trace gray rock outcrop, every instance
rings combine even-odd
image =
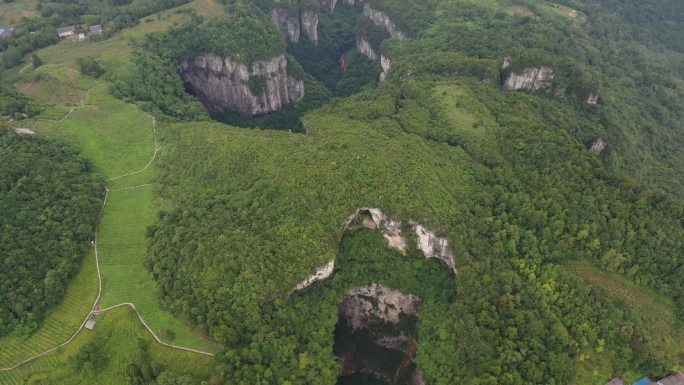
[[[318,44],[318,24],[319,22],[318,13],[311,11],[304,11],[301,16],[301,25],[302,31],[314,44]]]
[[[405,238],[401,234],[401,222],[397,221],[386,215],[380,210],[376,208],[372,208],[364,207],[357,210],[349,216],[343,225],[343,230],[347,230],[352,223],[358,216],[366,213],[370,215],[372,221],[376,228],[383,232],[383,237],[388,241],[388,247],[402,253],[406,252],[407,243]],[[369,224],[363,226],[370,228]]]
[[[374,229],[376,228],[382,231],[384,237],[388,242],[388,247],[405,254],[407,248],[407,242],[405,237],[401,235],[402,223],[385,214],[379,208],[372,208],[364,207],[357,210],[347,218],[343,226],[343,230],[347,230],[357,217],[365,214],[370,215],[373,227],[364,223],[364,227]],[[416,246],[423,254],[426,259],[435,258],[446,264],[455,274],[457,271],[455,265],[455,259],[453,253],[448,245],[448,240],[444,237],[437,236],[434,232],[429,230],[418,222],[412,221],[408,222],[416,237]]]
[[[320,281],[324,280],[330,277],[333,273],[335,265],[335,260],[329,262],[325,265],[319,268],[312,274],[305,279],[296,286],[294,290],[296,291],[300,291],[304,289],[314,283]]]
[[[512,57],[510,56],[505,56],[503,60],[502,66],[502,70],[504,70],[510,67],[512,63]]]
[[[552,67],[543,66],[536,68],[538,67],[525,68],[517,72],[511,72],[505,81],[504,88],[509,91],[523,90],[534,91],[551,88],[554,78],[554,71]]]
[[[273,22],[277,29],[291,41],[294,42],[299,42],[301,30],[301,26],[299,14],[291,15],[290,14],[287,8],[280,7],[271,8],[271,17]]]
[[[416,222],[409,222],[413,230],[417,237],[416,242],[417,248],[422,251],[422,252],[426,258],[435,258],[441,261],[449,267],[456,273],[454,256],[448,246],[448,242],[446,238],[436,236],[435,233],[428,230],[423,226]]]
[[[319,7],[321,11],[322,12],[329,13],[333,13],[335,8],[338,1],[339,0],[319,0]]]
[[[379,80],[381,81],[381,82],[385,80],[389,71],[391,67],[391,62],[389,58],[383,54],[381,53],[380,57],[380,61],[382,69]]]
[[[178,71],[188,89],[212,112],[235,111],[245,115],[254,116],[277,111],[289,104],[300,100],[305,96],[304,81],[296,78],[288,74],[288,62],[284,55],[277,56],[267,61],[259,61],[249,64],[245,64],[234,61],[229,58],[208,53],[184,62],[178,66]],[[261,90],[255,90],[250,85],[250,81],[256,80],[261,86]]]
[[[365,16],[378,26],[383,28],[389,33],[391,37],[403,40],[407,38],[406,34],[399,29],[391,20],[385,12],[374,9],[365,2],[363,12]]]
[[[586,103],[590,105],[595,105],[598,103],[599,93],[600,92],[595,92],[597,93],[590,93],[587,97]]]
[[[302,34],[306,35],[315,45],[318,41],[318,30],[319,16],[317,12],[310,10],[306,10],[293,14],[286,8],[277,6],[272,8],[270,13],[272,21],[278,30],[292,42],[298,43]]]
[[[370,59],[374,61],[378,59],[378,55],[370,43],[364,36],[359,35],[356,39],[356,47],[358,52]]]
[[[602,137],[598,137],[592,144],[589,150],[597,156],[599,156],[605,149],[608,145],[608,144]]]
[[[338,308],[339,316],[345,319],[353,331],[360,329],[366,329],[370,327],[376,326],[380,323],[388,323],[395,324],[399,323],[401,314],[416,316],[419,314],[420,298],[411,294],[404,294],[398,291],[374,283],[368,286],[356,288],[347,292],[342,302]]]

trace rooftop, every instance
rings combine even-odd
[[[684,374],[679,374],[675,375],[662,379],[658,381],[651,382],[651,384],[649,385],[684,385]]]
[[[75,26],[65,26],[67,27],[58,28],[57,31],[58,33],[71,32],[75,31]]]

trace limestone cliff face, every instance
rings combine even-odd
[[[378,55],[368,40],[363,36],[357,36],[356,43],[356,47],[358,52],[365,56],[374,61],[378,59]]]
[[[302,32],[316,45],[318,41],[318,25],[319,21],[318,17],[318,13],[311,11],[304,11],[301,16],[301,24]]]
[[[391,62],[389,58],[383,54],[381,52],[380,63],[381,61],[382,72],[379,79],[381,82],[385,80],[388,73],[391,67]]]
[[[291,41],[294,42],[299,42],[301,27],[299,15],[290,15],[286,8],[276,7],[271,10],[271,17],[273,22],[277,29]]]
[[[315,45],[318,41],[318,24],[319,22],[318,13],[310,10],[303,11],[300,16],[300,13],[291,14],[287,8],[279,7],[274,7],[270,12],[273,23],[280,32],[292,42],[298,43],[303,32]]]
[[[597,156],[598,156],[605,150],[608,145],[608,144],[602,137],[598,137],[592,144],[590,150],[593,153]]]
[[[455,263],[453,254],[449,248],[447,239],[443,237],[438,237],[434,232],[430,231],[418,223],[411,221],[410,224],[417,237],[416,241],[416,245],[419,250],[421,250],[426,258],[435,258],[441,261],[449,267],[456,273]]]
[[[364,6],[364,16],[371,20],[375,24],[380,27],[384,28],[393,38],[402,39],[400,40],[406,39],[406,34],[403,32],[394,24],[386,13],[382,11],[376,10],[371,7],[366,3]]]
[[[513,72],[505,79],[504,88],[509,91],[521,90],[536,91],[551,88],[554,78],[554,70],[550,67],[543,66],[541,67],[537,67],[525,68],[517,72]]]
[[[187,88],[212,112],[234,111],[251,116],[259,115],[277,111],[286,105],[300,100],[305,96],[304,81],[295,78],[288,74],[288,62],[283,54],[266,61],[259,61],[249,64],[239,63],[227,58],[208,53],[182,63],[177,69]],[[250,79],[259,85],[260,90],[256,91],[250,85]]]
[[[382,232],[384,237],[388,242],[388,247],[405,254],[407,248],[407,243],[406,239],[402,234],[402,222],[395,220],[377,208],[362,207],[357,210],[347,218],[343,226],[343,230],[348,230],[354,221],[361,215],[370,215],[371,223],[367,224],[364,220],[363,226],[372,229],[378,229]],[[418,222],[412,221],[407,222],[416,236],[416,246],[423,254],[426,259],[435,258],[439,260],[449,267],[456,274],[455,258],[448,244],[448,240],[444,237],[437,236],[435,232],[429,230]]]
[[[401,314],[414,316],[418,315],[421,301],[419,297],[411,294],[403,294],[400,292],[374,283],[369,286],[352,289],[346,294],[344,299],[338,309],[340,317],[345,319],[352,330],[363,329],[375,326],[379,323],[391,323],[395,324],[399,323]],[[397,342],[393,341],[389,343]]]
[[[316,272],[309,276],[295,287],[294,291],[300,291],[311,285],[316,282],[324,280],[328,278],[333,274],[335,265],[335,260],[329,262],[325,265],[317,269]]]
[[[362,207],[349,216],[343,225],[343,230],[348,230],[351,225],[359,215],[369,214],[371,218],[370,224],[364,221],[363,226],[372,229],[378,229],[383,233],[383,237],[388,241],[388,247],[405,254],[407,245],[406,239],[401,234],[401,222],[395,220],[383,213],[380,209],[374,208]]]
[[[352,340],[362,338],[378,346],[380,350],[371,354],[355,349],[344,351],[339,356],[342,377],[358,373],[367,373],[383,379],[390,384],[420,384],[421,374],[418,368],[409,373],[401,374],[405,368],[414,363],[419,344],[415,325],[419,314],[421,299],[415,295],[403,293],[373,282],[371,285],[350,290],[338,307],[338,330],[343,332]],[[393,363],[378,365],[377,354],[392,354],[401,353],[402,359]]]
[[[335,8],[338,1],[339,0],[319,0],[319,7],[321,11],[321,12],[328,13],[333,13]]]

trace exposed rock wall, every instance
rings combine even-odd
[[[363,55],[374,61],[378,59],[378,55],[368,40],[363,36],[358,35],[356,41],[357,51]]]
[[[376,10],[371,7],[366,3],[363,11],[365,16],[371,20],[375,24],[383,28],[394,38],[401,39],[401,40],[406,39],[406,34],[403,32],[394,24],[386,13],[382,11]]]
[[[382,72],[379,79],[381,82],[385,80],[388,73],[391,67],[391,62],[389,58],[388,57],[381,53],[380,58],[381,65],[382,69]]]
[[[329,13],[333,13],[335,8],[338,1],[339,0],[319,0],[319,7],[321,11],[322,12]]]
[[[338,307],[338,323],[335,336],[342,334],[345,348],[336,352],[340,360],[342,377],[358,373],[368,373],[382,379],[389,384],[411,384],[420,385],[419,380],[423,378],[415,364],[415,359],[419,344],[416,327],[421,303],[420,297],[410,294],[405,294],[381,285],[374,283],[368,286],[353,289],[346,293],[343,300]],[[360,340],[370,341],[378,347],[371,352],[366,348],[361,348],[357,345]]]
[[[554,78],[554,70],[550,67],[543,66],[536,68],[525,68],[518,72],[513,72],[505,79],[504,88],[509,91],[521,90],[536,91],[551,88]]]
[[[597,156],[601,154],[605,149],[608,145],[608,144],[603,138],[599,137],[593,142],[591,147],[590,150],[592,152]]]
[[[333,273],[335,265],[335,261],[330,261],[325,265],[317,269],[315,273],[311,275],[301,282],[295,287],[295,291],[299,291],[304,289],[314,283],[320,281],[324,280],[330,277]]]
[[[310,10],[306,10],[300,13],[291,14],[287,8],[279,7],[274,7],[270,12],[273,23],[279,31],[291,41],[297,43],[299,42],[301,34],[306,35],[316,45],[318,41],[318,30],[319,16],[317,12]]]
[[[290,15],[287,8],[277,7],[271,9],[271,17],[273,22],[277,29],[291,41],[294,42],[299,42],[300,35],[302,27],[301,26],[299,14],[294,15]]]
[[[416,237],[416,246],[423,254],[427,258],[435,258],[441,261],[456,273],[455,260],[454,256],[448,245],[448,240],[444,237],[440,237],[417,222],[413,221],[408,221]],[[347,218],[343,226],[343,230],[347,230],[352,223],[358,216],[366,213],[370,215],[373,222],[378,229],[383,232],[383,236],[387,239],[389,248],[405,253],[407,246],[407,242],[405,237],[401,235],[402,223],[393,219],[376,208],[363,207],[357,210]]]
[[[359,209],[348,217],[343,226],[343,230],[347,230],[353,221],[360,215],[366,213],[370,214],[372,220],[376,227],[382,231],[384,237],[388,242],[388,247],[402,253],[406,252],[407,243],[405,238],[401,234],[401,222],[393,220],[392,218],[386,215],[380,210],[376,208],[371,208],[365,207]]]
[[[453,270],[455,272],[456,272],[454,256],[448,246],[448,242],[446,238],[436,236],[435,233],[428,230],[417,222],[409,222],[417,236],[416,245],[419,250],[421,250],[426,258],[435,258],[440,260]]]
[[[504,70],[510,67],[512,63],[512,58],[511,56],[507,56],[505,57],[504,57],[502,65],[502,70]]]
[[[344,299],[338,308],[340,317],[345,319],[353,331],[360,329],[366,329],[370,327],[376,326],[380,323],[387,323],[398,324],[400,320],[400,314],[415,316],[419,314],[420,302],[420,298],[411,294],[404,294],[398,291],[374,283],[369,286],[353,289],[347,292]]]
[[[318,17],[318,13],[311,11],[304,11],[301,16],[301,24],[302,32],[316,45],[318,41],[318,25],[319,21]]]
[[[253,116],[277,111],[288,104],[301,100],[305,95],[304,82],[289,75],[287,69],[288,64],[284,54],[267,61],[259,61],[249,64],[238,63],[228,58],[220,57],[214,54],[208,53],[187,61],[178,66],[178,71],[188,89],[201,100],[206,107],[212,112],[235,111],[246,115]],[[260,92],[253,92],[249,85],[251,77],[259,77],[263,87]]]
[[[587,104],[592,105],[596,105],[598,102],[599,94],[598,90],[596,93],[590,93],[587,97],[587,101],[586,99]]]

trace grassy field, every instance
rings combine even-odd
[[[68,340],[78,328],[90,311],[98,289],[97,276],[94,253],[84,258],[79,271],[67,288],[65,295],[60,305],[48,314],[40,329],[28,338],[21,338],[14,336],[7,336],[0,339],[0,367],[8,367],[16,364],[36,354],[54,347]]]
[[[630,282],[620,275],[608,273],[586,262],[574,262],[563,265],[565,269],[571,274],[581,278],[584,282],[598,287],[611,297],[623,303],[626,309],[630,309],[630,315],[644,331],[647,339],[644,344],[652,345],[655,350],[666,356],[679,358],[680,366],[684,367],[684,328],[677,326],[674,311],[674,304],[670,301],[649,290]],[[587,355],[587,360],[592,363],[591,367],[609,367],[609,361],[596,355]],[[636,380],[645,374],[642,373],[627,373],[625,377],[626,383],[631,380]],[[604,377],[593,377],[591,373],[583,373],[585,381],[578,382],[578,384],[588,383],[589,378],[595,382]]]
[[[131,51],[128,39],[152,31],[165,29],[174,23],[182,21],[188,15],[170,10],[147,18],[137,26],[123,31],[112,38],[101,42],[64,42],[38,51],[45,64],[36,70],[26,67],[16,74],[18,89],[47,106],[34,121],[22,121],[19,125],[34,128],[41,134],[58,137],[77,145],[101,175],[108,179],[139,170],[148,165],[155,150],[152,117],[109,95],[106,82],[82,76],[76,71],[75,58],[82,56],[97,57],[108,70],[124,64]],[[213,352],[216,348],[210,341],[158,307],[154,281],[143,265],[146,249],[146,227],[152,223],[161,204],[155,197],[151,183],[155,175],[153,165],[143,172],[108,182],[110,193],[99,230],[99,250],[103,280],[102,308],[127,301],[134,303],[147,322],[166,342]],[[91,255],[83,261],[79,273],[70,284],[62,303],[48,315],[39,331],[27,338],[10,336],[0,339],[0,367],[10,366],[62,343],[72,336],[89,312],[98,290],[95,257]],[[71,367],[64,366],[65,358],[75,353],[76,349],[95,337],[82,332],[74,342],[52,354],[32,362],[14,371],[0,374],[0,383],[43,383],[49,370],[51,383],[125,383],[125,365],[112,366],[106,382],[76,376]],[[103,333],[108,335],[102,342],[115,361],[123,361],[133,336],[144,334],[151,339],[137,318],[130,316],[129,310],[117,309],[115,314],[104,317]],[[192,353],[182,353],[157,345],[154,349],[158,356],[176,369],[188,369],[187,362],[192,367],[206,367],[211,359]],[[203,0],[187,5],[209,13],[216,12],[214,0]],[[26,1],[13,4],[0,4],[0,11],[4,16],[26,6]],[[128,189],[139,185],[146,185],[140,188]]]
[[[70,344],[61,349],[55,354],[40,359],[11,372],[0,372],[0,384],[97,384],[128,384],[127,365],[135,361],[138,351],[138,340],[141,339],[150,344],[150,354],[153,360],[161,364],[163,368],[175,374],[186,374],[196,379],[206,377],[213,359],[211,357],[170,349],[156,343],[140,323],[134,312],[128,308],[117,308],[100,317],[94,331],[84,331]],[[96,344],[102,355],[106,357],[104,365],[95,370],[87,366],[78,368],[71,359],[80,349],[89,344]]]
[[[158,307],[153,278],[143,265],[146,251],[146,227],[152,224],[161,203],[155,197],[151,183],[154,176],[154,163],[144,172],[110,181],[108,185],[111,191],[100,223],[98,239],[103,285],[101,308],[129,301],[134,303],[147,322],[166,342],[204,350],[216,350],[211,342]],[[155,148],[152,117],[108,95],[105,83],[84,79],[80,75],[62,78],[74,87],[84,91],[84,104],[62,121],[39,120],[33,121],[22,121],[20,125],[34,128],[40,133],[74,143],[93,164],[99,173],[108,179],[142,169],[149,163]],[[97,278],[93,256],[83,260],[81,271],[71,284],[63,301],[48,317],[39,331],[26,339],[10,337],[0,340],[0,367],[10,366],[62,343],[74,333],[88,313],[97,293]],[[34,367],[51,366],[54,358],[50,356],[39,359]],[[80,88],[88,85],[93,86],[89,90]],[[128,189],[139,185],[147,185],[140,188]]]
[[[23,17],[33,17],[36,13],[36,7],[38,3],[38,0],[17,0],[19,1],[6,2],[0,3],[0,25],[5,26],[15,26],[18,21]]]
[[[211,350],[213,344],[158,307],[153,278],[144,266],[146,251],[146,228],[154,222],[159,206],[150,184],[154,176],[154,162],[144,172],[107,182],[110,191],[99,229],[98,242],[103,285],[101,308],[126,302],[134,303],[145,319],[167,342],[200,349]],[[142,169],[149,164],[155,149],[152,118],[135,108],[108,95],[104,83],[98,83],[89,93],[84,107],[73,111],[66,120],[59,122],[45,121],[37,122],[40,131],[57,136],[76,144],[104,177],[109,179]]]
[[[212,350],[211,342],[202,338],[171,315],[159,308],[155,286],[150,274],[144,267],[146,248],[146,228],[154,222],[158,208],[152,186],[148,185],[142,187],[110,192],[106,209],[101,223],[99,247],[101,258],[101,269],[103,277],[103,292],[101,300],[101,307],[106,307],[125,302],[133,302],[145,320],[165,342],[179,345],[207,350]]]

